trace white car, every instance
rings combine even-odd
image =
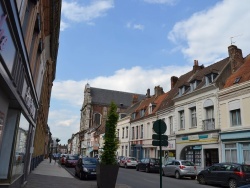
[[[134,157],[123,157],[125,158],[121,159],[120,164],[120,166],[122,166],[126,168],[131,167],[135,168],[138,163],[136,158]]]

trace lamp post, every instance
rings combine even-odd
[[[58,142],[60,142],[60,139],[57,138],[56,141],[57,143],[56,148],[56,152],[57,154]]]

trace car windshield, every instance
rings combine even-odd
[[[129,160],[133,161],[137,161],[136,158],[129,158]]]
[[[96,158],[87,158],[83,159],[82,163],[83,161],[83,164],[90,165],[96,164],[97,162]]]
[[[157,163],[155,164],[159,163],[159,159],[151,159],[152,164],[153,163]]]
[[[194,163],[190,161],[182,161],[182,165],[187,166],[194,166]]]
[[[79,157],[77,156],[69,156],[68,159],[71,160],[78,160]]]
[[[250,173],[250,165],[243,165],[242,168],[243,172]]]

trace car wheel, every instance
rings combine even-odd
[[[136,167],[136,171],[139,171],[139,167],[137,165]]]
[[[206,184],[206,183],[205,179],[203,175],[199,175],[197,178],[197,180],[199,183],[200,184]]]
[[[146,173],[149,173],[150,171],[148,167],[146,167]]]
[[[79,176],[82,181],[84,179],[84,175],[83,172],[80,172]]]
[[[236,188],[237,187],[237,183],[235,179],[230,179],[228,183],[229,187],[230,188]]]
[[[191,176],[191,179],[194,180],[196,179],[196,176]]]
[[[176,179],[180,179],[180,174],[177,170],[175,173],[175,177]]]

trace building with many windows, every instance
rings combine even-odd
[[[219,91],[218,95],[219,101],[220,127],[221,131],[220,133],[222,153],[221,161],[243,163],[250,164],[250,118],[249,114],[250,108],[250,56],[243,58],[241,50],[233,48],[232,51],[237,53],[230,54],[230,60],[232,64],[232,73],[230,77],[226,80],[224,88]]]
[[[1,32],[0,49],[0,147],[0,186],[11,187],[20,187],[26,181],[30,172],[43,158],[47,154],[50,142],[48,138],[50,135],[47,123],[52,83],[55,77],[55,73],[59,38],[61,7],[61,0],[0,0],[0,28]]]

